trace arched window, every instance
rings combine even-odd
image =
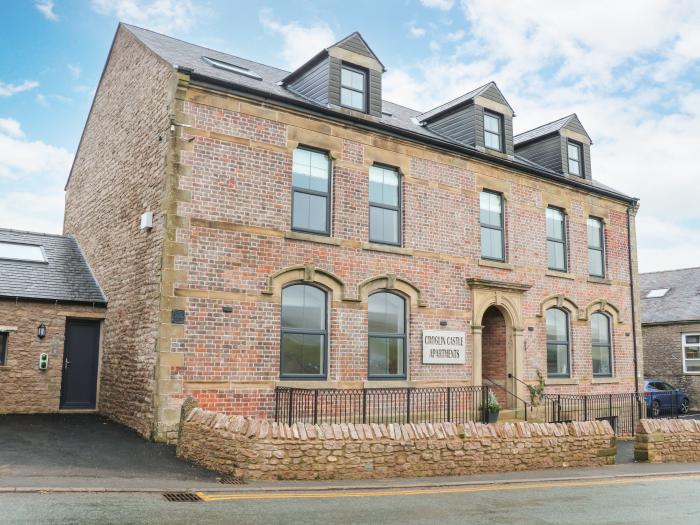
[[[590,316],[591,321],[592,339],[592,356],[593,376],[612,376],[612,361],[611,342],[610,319],[607,315],[597,312]]]
[[[570,355],[569,322],[567,311],[555,307],[547,309],[546,314],[547,344],[547,373],[548,377],[570,377]]]
[[[326,378],[327,349],[327,302],[326,293],[318,287],[304,284],[295,284],[285,287],[282,291],[281,326],[281,357],[280,374],[282,378]]]
[[[368,378],[406,378],[406,302],[404,298],[394,293],[384,292],[377,292],[368,297],[368,330],[369,338],[368,349],[369,357]]]

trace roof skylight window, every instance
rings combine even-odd
[[[202,59],[209,64],[214,67],[220,69],[230,72],[247,76],[258,80],[262,80],[262,77],[248,69],[243,67],[232,64],[216,59],[204,56]]]
[[[4,259],[44,263],[47,262],[42,249],[41,246],[35,245],[22,244],[5,242],[0,242],[0,259]]]
[[[659,298],[664,297],[669,290],[669,288],[661,288],[659,289],[655,289],[651,290],[646,294],[645,298]]]

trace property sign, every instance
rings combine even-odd
[[[464,364],[466,361],[465,332],[436,330],[424,330],[422,335],[423,343],[423,364]]]

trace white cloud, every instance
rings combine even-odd
[[[62,189],[58,188],[51,192],[44,189],[32,192],[16,191],[3,192],[3,197],[0,201],[0,227],[20,230],[60,234],[62,229],[64,202],[64,195]]]
[[[425,35],[426,31],[424,28],[411,24],[409,27],[409,32],[411,36],[415,38],[419,38]]]
[[[440,9],[438,10],[448,11],[452,8],[454,4],[454,0],[420,0],[421,4],[426,7]]]
[[[40,141],[26,139],[19,122],[13,119],[0,119],[0,191],[4,197],[0,201],[0,227],[61,233],[64,197],[63,188],[73,160],[73,154],[63,148],[50,145]]]
[[[54,11],[54,4],[53,0],[40,0],[35,3],[36,9],[47,19],[54,22],[58,22],[59,18]]]
[[[456,52],[450,56],[445,53],[389,70],[384,76],[385,98],[424,111],[462,94],[490,80],[496,80],[518,115],[513,123],[518,133],[576,111],[593,139],[592,168],[595,179],[641,199],[638,226],[640,268],[645,271],[692,265],[700,258],[700,214],[695,188],[700,180],[700,166],[695,158],[700,138],[700,84],[696,74],[700,67],[700,4],[689,1],[589,2],[584,9],[572,10],[568,4],[558,1],[524,0],[516,2],[483,0],[462,1],[463,23],[453,22],[454,33],[463,32]],[[654,232],[674,232],[670,238]]]
[[[162,32],[187,31],[192,25],[202,11],[203,7],[198,5],[195,0],[92,0],[91,5],[96,12],[105,15],[113,16],[124,22],[140,25],[152,30]]]
[[[287,68],[294,69],[313,57],[315,54],[337,41],[334,32],[325,22],[318,22],[314,24],[304,25],[296,21],[292,21],[285,24],[275,20],[273,11],[269,9],[262,9],[259,15],[261,24],[268,30],[282,36],[282,48],[281,55]]]
[[[67,64],[67,67],[72,77],[77,80],[81,76],[82,72],[82,67],[78,64]]]
[[[456,31],[448,33],[446,36],[446,39],[451,42],[456,42],[461,40],[464,38],[466,34],[464,30],[461,29]]]
[[[37,103],[43,107],[48,107],[49,105],[48,100],[46,96],[40,93],[36,95],[36,99]]]
[[[22,131],[20,123],[16,120],[11,118],[0,118],[0,134],[4,134],[14,138],[20,138],[24,137],[24,132]]]
[[[11,84],[0,82],[0,97],[7,97],[26,91],[33,89],[39,86],[39,83],[36,81],[32,81],[28,80],[18,84]]]
[[[0,180],[18,180],[28,178],[60,175],[64,182],[72,163],[73,155],[65,149],[47,144],[41,141],[31,141],[25,139],[17,122],[17,127],[9,132],[0,129]]]

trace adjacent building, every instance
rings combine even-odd
[[[117,30],[66,187],[65,234],[77,240],[109,303],[102,329],[99,411],[157,440],[175,439],[182,400],[193,395],[203,407],[221,412],[271,416],[276,386],[341,388],[493,384],[522,397],[541,371],[549,393],[602,393],[635,391],[641,369],[634,220],[638,201],[595,180],[590,137],[575,113],[514,137],[514,110],[493,81],[424,113],[382,99],[384,65],[358,32],[320,51],[292,73],[123,24]]]
[[[105,313],[106,299],[90,270],[75,239],[71,237],[0,229],[0,413],[43,413],[61,410],[95,410],[97,406],[101,328]]]
[[[642,330],[644,346],[644,374],[646,378],[660,379],[688,392],[692,408],[700,407],[700,268],[683,269],[640,274],[640,281],[642,316]]]

